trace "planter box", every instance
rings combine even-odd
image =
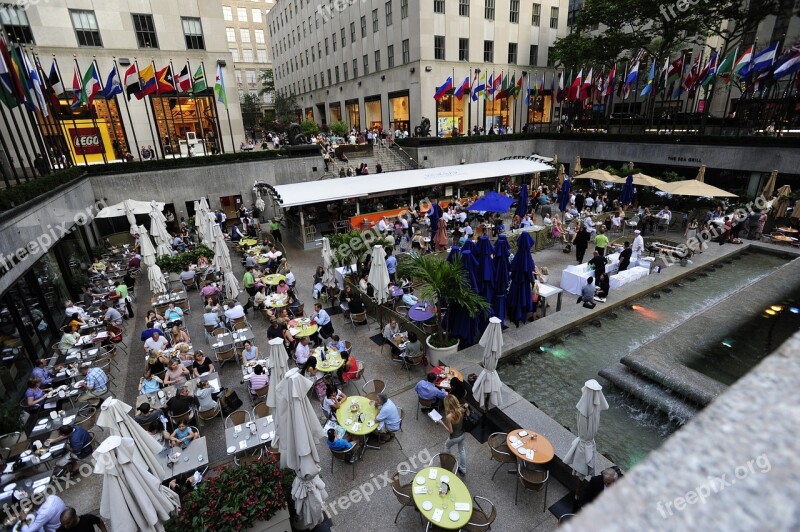
[[[288,509],[282,509],[271,519],[266,522],[258,522],[246,530],[249,532],[292,532],[292,529],[290,519],[290,515]]]

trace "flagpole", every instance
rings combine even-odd
[[[175,78],[175,70],[171,58],[170,58],[169,62],[172,75],[172,79],[173,87],[176,93],[176,105],[180,108],[180,92],[179,88],[176,83]],[[182,110],[180,112],[180,123],[183,129],[185,130],[185,122]],[[188,138],[186,139],[187,145],[187,155],[189,148]],[[183,135],[187,134],[184,130]],[[174,121],[174,114],[173,119]]]
[[[33,159],[31,157],[25,139],[21,137],[20,142],[23,151],[31,169],[31,177],[36,178],[36,170]],[[32,150],[34,145],[25,117],[24,111],[21,111],[21,120],[23,124],[24,130]],[[22,131],[19,127],[14,112],[10,109],[10,116],[15,128],[21,135]],[[25,93],[19,95],[17,108],[24,107]],[[7,66],[12,77],[15,71],[14,65],[11,64]],[[24,162],[20,156],[19,161],[24,171]],[[14,59],[10,57],[13,46],[9,50],[9,56],[13,64]],[[28,179],[27,172],[24,172],[26,182]],[[23,80],[18,80],[21,84]]]
[[[95,59],[93,63],[96,72],[100,78],[101,86],[102,87],[101,91],[108,115],[108,121],[110,125],[111,134],[116,145],[119,151],[122,152],[122,147],[119,141],[114,123],[113,118],[106,94],[105,93],[105,87],[102,82],[102,78],[99,67]],[[119,159],[125,162],[124,153],[121,153]],[[116,151],[113,156],[117,157]]]
[[[47,96],[45,102],[49,109],[49,113],[52,117],[53,127],[55,131],[52,137],[51,144],[55,144],[57,150],[54,154],[59,161],[60,159],[59,155],[62,155],[62,147],[59,142],[63,140],[63,131],[61,127],[60,115],[60,103],[57,109],[52,98],[54,91],[50,83],[48,74],[46,75],[40,61],[39,57],[33,49],[31,49],[35,65],[47,92]],[[63,154],[65,162],[69,157],[70,165],[74,165],[75,162],[73,158],[72,153],[67,150],[68,154]],[[43,80],[47,80],[46,84]]]
[[[219,115],[216,96],[213,96],[212,100],[214,107],[214,114],[216,125],[217,132],[216,130],[217,139],[220,144],[220,152],[225,154],[224,145],[221,124],[219,120]],[[203,74],[206,81],[207,88],[208,87],[205,68],[204,65],[204,61],[201,61],[201,65],[203,68]],[[234,151],[235,153],[235,146]]]
[[[468,119],[467,136],[471,135],[472,131],[471,123],[472,123],[471,119],[472,107],[472,80],[473,70],[470,66],[469,71],[470,87],[467,95],[468,107]]]
[[[63,75],[61,73],[55,54],[52,55],[57,74],[64,88],[65,88]],[[71,108],[70,107],[69,115],[74,128],[77,129],[77,124]],[[72,139],[67,135],[65,129],[60,132],[62,136],[67,136],[66,141],[68,143],[72,143]],[[73,150],[69,150],[69,146],[67,146],[67,150],[72,157],[72,151],[74,151],[77,156],[77,147],[73,146]],[[85,166],[88,166],[88,161],[84,152],[82,150],[82,154]],[[59,112],[61,108],[61,101],[56,94],[59,104]],[[77,158],[74,163],[78,164]]]
[[[127,89],[126,85],[123,89],[124,93],[123,101],[126,111],[127,116],[130,124],[135,145],[135,148],[130,152],[136,151],[139,157],[137,158],[141,158],[141,154],[140,147],[133,122],[132,120],[127,101]],[[118,77],[120,78],[120,83],[121,87],[125,81],[120,74],[117,62],[116,57],[112,57],[114,68]],[[137,68],[137,77],[138,75],[138,66]],[[115,96],[115,102],[116,100],[116,94]]]
[[[22,171],[22,175],[27,182],[28,179],[27,172],[25,172],[24,162],[20,153],[14,135],[10,134],[12,131],[6,115],[6,109],[4,105],[0,105],[0,110],[2,110],[2,117],[7,131],[9,131],[9,136],[17,158],[17,160],[20,164],[20,168]],[[11,169],[17,184],[21,183],[20,177],[15,166],[13,157],[6,144],[4,136],[0,136],[4,150],[8,157]],[[8,112],[13,112],[10,108]]]
[[[165,123],[167,132],[166,137],[171,154],[173,159],[176,158],[175,149],[177,147],[178,158],[182,158],[182,154],[180,148],[180,139],[177,135],[174,118],[171,109],[167,110],[164,104],[164,100],[161,96],[160,85],[160,81],[158,77],[158,70],[157,70],[154,62],[154,58],[151,58],[151,64],[153,67],[154,75],[156,86],[156,93],[159,97],[158,100]],[[172,134],[174,134],[177,140],[177,145],[173,149],[172,137],[170,133],[170,118],[172,123]],[[167,107],[169,107],[169,98],[167,98]]]
[[[52,145],[43,132],[42,126],[33,110],[28,107],[28,117],[38,146],[41,151],[42,157],[46,160],[48,168],[52,171],[56,169],[52,165],[48,148],[52,149]],[[34,90],[34,99],[38,100],[38,94],[34,86],[34,81],[29,70],[31,66],[29,57],[28,57],[26,48],[18,44],[18,52],[23,62],[24,70],[23,74],[25,77],[29,87]],[[42,121],[46,126],[49,122],[42,111],[41,105],[41,101],[34,101],[34,106],[39,109],[39,113],[42,117]],[[41,92],[41,82],[38,90]],[[45,100],[44,105],[48,105]]]
[[[197,101],[196,96],[194,92],[194,74],[191,67],[190,62],[188,56],[186,59],[186,67],[188,71],[188,75],[190,76],[190,87],[192,98],[194,102],[195,114],[200,131],[201,138],[201,142],[203,147],[203,155],[209,155],[208,148],[203,127],[202,119],[200,117],[197,112]]]
[[[21,113],[23,122],[25,125],[32,151],[37,148],[43,156],[48,155],[39,126],[38,121],[34,119],[34,114],[30,107],[25,104],[24,109]],[[21,81],[28,90],[34,90],[33,99],[30,104],[35,107],[39,107],[37,104],[37,96],[33,87],[33,81],[30,77],[30,73],[26,59],[26,55],[21,45],[17,42],[16,52],[21,62]],[[26,99],[31,95],[28,92]],[[31,138],[31,129],[33,133]]]
[[[451,90],[450,100],[451,106],[451,118],[452,122],[451,127],[451,136],[453,136],[453,129],[458,130],[456,126],[455,115],[455,90],[454,86],[455,82],[454,67],[452,70],[453,87]]]
[[[99,128],[87,97],[87,110],[98,138],[101,149],[101,155],[106,166],[108,162],[105,152],[105,148]],[[78,74],[78,76],[81,81],[81,91],[85,93],[85,88],[83,80],[80,76],[81,70],[77,61],[77,57],[73,53],[73,57]],[[85,153],[85,149],[81,151]],[[81,95],[81,101],[82,99],[82,94]]]
[[[158,126],[155,117],[155,108],[152,109],[153,117],[152,122],[150,114],[151,109],[149,108],[148,101],[152,105],[152,98],[147,98],[149,100],[144,102],[149,131],[151,135],[151,139],[154,145],[154,151],[158,149],[161,151],[161,158],[165,159],[165,154],[163,150],[163,146],[160,142],[156,140],[156,133],[158,133],[160,139],[160,132],[158,132]],[[138,65],[138,61],[136,57],[134,57],[134,62],[140,81],[140,92],[144,89],[141,84],[140,69]],[[151,95],[143,95],[143,98]],[[127,87],[126,89],[126,98],[127,96]],[[155,132],[154,129],[154,122],[155,124]],[[155,78],[155,71],[154,76]]]

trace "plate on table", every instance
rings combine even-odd
[[[33,451],[29,450],[24,450],[20,455],[20,457],[24,458],[29,456],[31,455]]]
[[[442,475],[440,478],[441,482],[445,483],[449,483],[450,479],[451,478],[447,475]]]
[[[425,478],[423,477],[417,477],[416,482],[418,485],[422,485],[425,484]]]
[[[16,485],[17,484],[12,482],[4,487],[3,490],[4,492],[8,492],[13,490],[16,486]]]
[[[46,424],[50,420],[46,419],[40,419],[37,423],[36,425],[39,426]]]
[[[423,502],[422,507],[423,510],[428,511],[432,510],[433,506],[432,502],[427,500]]]
[[[347,425],[351,425],[353,421],[353,420],[349,418],[345,420],[344,424]]]
[[[45,452],[40,456],[40,460],[43,461],[50,459],[52,457],[52,453],[50,452]]]
[[[271,436],[267,433],[265,433],[260,436],[261,440],[265,440],[269,439],[269,436]]]
[[[454,522],[458,521],[460,518],[460,513],[454,510],[449,513],[449,519]]]
[[[227,448],[227,452],[228,454],[232,454],[235,453],[236,449],[236,447],[235,446],[231,446]]]
[[[84,382],[83,380],[80,381],[75,383],[74,382],[72,386],[76,389],[81,387]]]

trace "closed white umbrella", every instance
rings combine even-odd
[[[275,338],[269,341],[269,359],[268,364],[270,385],[265,402],[274,412],[278,405],[278,396],[277,387],[284,378],[288,370],[288,356],[282,338]],[[280,431],[276,430],[274,438],[272,442],[272,447],[279,447]],[[277,416],[273,416],[276,423],[279,421]]]
[[[128,414],[132,410],[131,406],[113,397],[109,397],[101,404],[101,411],[95,423],[99,426],[108,429],[111,435],[130,438],[134,441],[136,453],[133,460],[150,471],[153,475],[162,480],[166,478],[165,470],[155,456],[162,451],[162,446],[141,426]]]
[[[260,189],[254,184],[254,188],[253,189],[255,193],[256,199],[255,204],[258,209],[262,212],[262,216],[265,209],[265,203],[261,195]]]
[[[335,268],[332,251],[331,250],[329,238],[325,237],[323,239],[322,251],[323,271],[322,284],[328,288],[336,288]]]
[[[496,370],[498,361],[501,355],[503,346],[502,327],[502,321],[496,317],[490,317],[489,323],[478,343],[484,347],[484,353],[483,362],[484,368],[478,376],[473,386],[473,394],[478,400],[481,408],[488,408],[489,406],[498,407],[502,405],[501,389],[502,383]]]
[[[297,475],[291,489],[297,515],[304,528],[312,528],[324,521],[323,505],[327,495],[324,482],[319,478],[320,460],[316,442],[326,436],[308,397],[308,393],[313,385],[310,380],[301,375],[299,368],[292,368],[285,374],[285,378],[277,385],[277,425],[276,430],[279,435],[279,446],[281,457],[281,467],[288,467],[296,471]]]
[[[133,200],[126,200],[122,203],[124,204],[125,215],[130,225],[130,234],[135,235],[137,231],[137,224],[135,216],[131,202]]]
[[[206,198],[202,197],[199,202],[200,212],[202,212],[202,216],[199,222],[204,225],[202,243],[213,249],[213,242],[214,238],[213,227],[218,227],[218,224],[212,224],[210,217],[210,210]]]
[[[595,379],[589,379],[582,388],[582,395],[576,406],[578,411],[577,418],[577,426],[578,436],[573,442],[563,461],[566,465],[571,466],[577,476],[590,477],[597,474],[596,463],[596,445],[594,440],[598,431],[601,411],[608,410],[609,406],[602,392],[602,387]]]
[[[135,442],[131,439],[113,435],[105,439],[93,454],[95,460],[94,473],[104,476],[100,504],[100,515],[111,522],[110,529],[116,532],[147,532],[164,530],[163,523],[170,518],[170,513],[180,507],[180,500],[177,494],[161,484],[159,479],[135,462]]]
[[[374,288],[374,297],[377,303],[381,304],[385,302],[389,299],[389,294],[388,287],[390,280],[385,258],[386,254],[384,248],[380,245],[374,245],[371,255],[372,259],[368,277],[368,281]]]
[[[151,232],[156,244],[156,256],[161,257],[167,255],[172,256],[174,252],[171,246],[171,238],[166,227],[166,219],[160,209],[159,210],[155,201],[151,201],[151,209],[150,213],[151,223]]]
[[[202,210],[201,203],[195,200],[194,204],[195,216],[194,223],[199,242],[205,245],[208,238],[206,233],[208,224],[207,223],[207,215]]]
[[[228,248],[221,230],[218,225],[214,225],[212,230],[214,234],[214,248],[215,254],[212,262],[213,266],[223,272],[223,280],[226,298],[234,300],[238,297],[240,290],[237,278],[233,272]]]
[[[160,268],[156,263],[155,249],[145,226],[139,226],[139,232],[141,240],[141,247],[142,259],[147,268],[150,287],[152,293],[163,293],[167,291],[165,278]]]

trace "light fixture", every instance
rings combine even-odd
[[[120,66],[129,66],[131,63],[130,59],[126,58],[119,58],[118,62]]]
[[[381,81],[385,81],[385,75],[382,75],[381,77]]]
[[[227,60],[221,59],[217,61],[218,66],[223,67],[224,67],[227,65],[226,61]]]
[[[410,73],[413,74],[415,73],[415,67],[413,67],[410,69]]]
[[[773,311],[777,312],[781,312],[783,309],[783,307],[778,305],[774,305],[770,307]]]
[[[426,66],[425,69],[426,72],[430,72],[432,71],[432,67],[430,66]]]
[[[789,312],[796,314],[800,313],[800,308],[796,307],[790,307],[789,310]]]
[[[773,308],[769,308],[765,310],[765,314],[769,315],[770,316],[774,316],[778,313],[774,310],[771,309]]]

